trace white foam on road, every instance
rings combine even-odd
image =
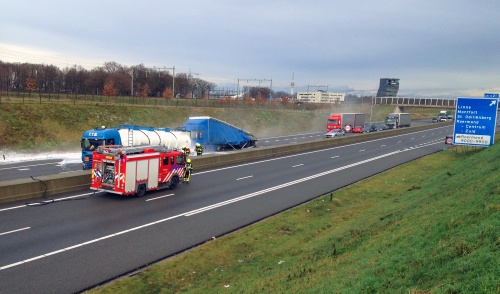
[[[59,164],[62,166],[66,164],[73,163],[81,163],[81,151],[71,152],[59,152],[55,151],[47,152],[42,152],[38,153],[34,152],[21,152],[9,150],[0,150],[0,163],[15,163],[20,162],[41,160],[52,159],[59,159],[63,160]]]

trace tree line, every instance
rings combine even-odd
[[[48,94],[55,93],[118,96],[163,97],[168,99],[173,97],[182,98],[208,98],[210,92],[216,88],[215,84],[193,76],[188,73],[176,73],[175,78],[168,68],[147,68],[143,64],[132,66],[125,66],[115,62],[106,62],[103,66],[88,70],[80,66],[75,65],[61,69],[53,65],[22,63],[10,63],[0,61],[0,91],[11,92],[35,92]]]

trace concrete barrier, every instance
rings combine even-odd
[[[409,128],[403,128],[343,137],[344,138],[323,139],[301,143],[272,147],[265,147],[248,149],[221,155],[215,154],[206,155],[199,157],[192,157],[193,165],[196,171],[237,164],[258,160],[295,154],[316,150],[318,150],[370,140],[434,128],[438,126],[449,125],[453,123],[441,123],[437,125],[434,124]],[[31,178],[0,182],[0,203],[12,201],[53,195],[61,193],[82,190],[90,187],[90,171],[82,171],[73,173],[44,176],[33,179]]]
[[[44,176],[0,182],[0,202],[6,202],[53,195],[57,194],[85,189],[89,187],[90,183],[90,171],[81,171],[79,172]]]

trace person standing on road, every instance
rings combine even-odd
[[[191,174],[193,170],[193,166],[191,160],[192,159],[187,159],[185,165],[185,170],[184,181],[185,183],[189,183]]]
[[[203,148],[200,143],[196,143],[195,152],[196,150],[197,156],[201,156],[203,152]]]

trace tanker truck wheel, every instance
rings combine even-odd
[[[143,184],[142,184],[137,187],[137,193],[136,193],[139,198],[144,196],[146,192],[146,186]]]

